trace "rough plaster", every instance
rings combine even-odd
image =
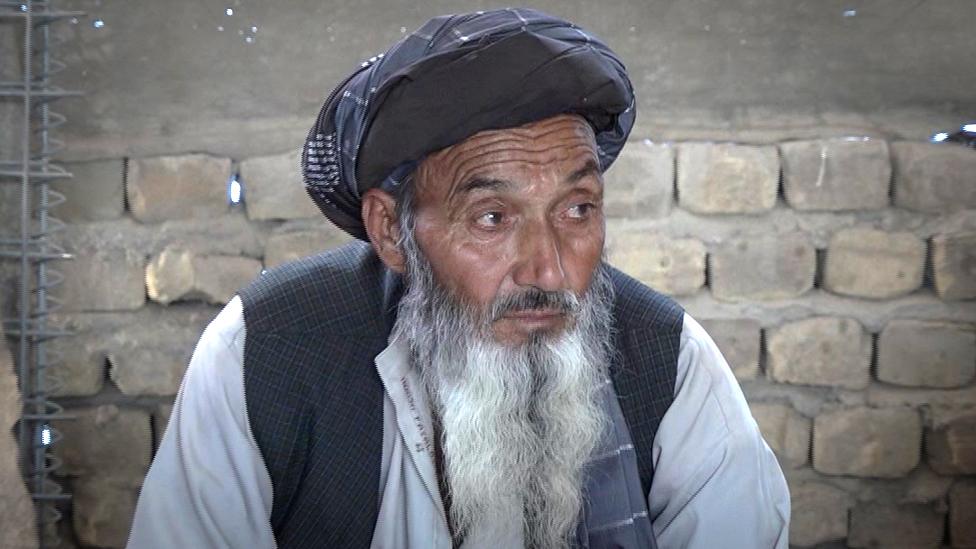
[[[976,71],[971,71],[971,23],[976,17],[976,4],[969,0],[872,0],[815,2],[770,0],[630,0],[607,2],[539,0],[532,6],[576,21],[606,39],[628,65],[638,94],[640,115],[634,137],[659,140],[734,137],[758,141],[829,134],[921,138],[976,117]],[[299,144],[327,93],[360,61],[382,51],[433,15],[501,6],[499,2],[429,0],[409,5],[373,0],[354,2],[302,0],[285,4],[244,0],[210,3],[176,0],[170,2],[73,0],[63,7],[89,11],[89,19],[58,27],[66,41],[61,51],[69,67],[62,80],[66,86],[85,90],[88,96],[63,102],[72,157],[93,158],[203,151],[239,158],[294,149]],[[102,29],[91,26],[96,17],[104,21]]]

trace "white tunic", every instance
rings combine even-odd
[[[680,342],[674,401],[661,422],[653,444],[654,475],[647,505],[659,548],[787,548],[790,505],[788,489],[780,467],[759,432],[736,380],[713,341],[696,321],[685,314]],[[175,401],[171,418],[141,491],[127,547],[260,548],[276,547],[271,527],[272,483],[249,425],[244,392],[243,361],[245,330],[241,300],[236,296],[206,329],[196,348]],[[451,541],[433,462],[431,417],[428,404],[402,342],[394,341],[374,359],[385,390],[380,506],[372,544],[373,548],[451,549]],[[510,540],[492,540],[497,548],[521,546],[521,532],[515,531]]]

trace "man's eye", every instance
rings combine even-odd
[[[586,217],[591,214],[595,207],[595,205],[591,203],[582,203],[570,207],[567,211],[570,218],[578,219],[582,219]]]
[[[476,223],[480,226],[489,228],[496,227],[502,224],[504,216],[501,212],[493,211],[484,213],[476,219]]]

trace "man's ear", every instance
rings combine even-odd
[[[400,231],[396,213],[397,202],[389,193],[375,188],[368,190],[363,196],[361,213],[367,234],[373,247],[377,254],[387,267],[396,272],[402,274],[405,270],[405,258],[399,246]]]

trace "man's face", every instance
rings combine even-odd
[[[534,288],[545,291],[568,291],[583,296],[601,259],[604,242],[603,187],[593,132],[583,118],[571,115],[562,115],[513,129],[485,131],[425,158],[416,172],[415,234],[419,246],[432,267],[437,281],[460,300],[483,312],[496,299]],[[522,344],[535,333],[559,334],[572,320],[564,311],[537,308],[507,311],[490,323],[495,339],[504,344]]]

